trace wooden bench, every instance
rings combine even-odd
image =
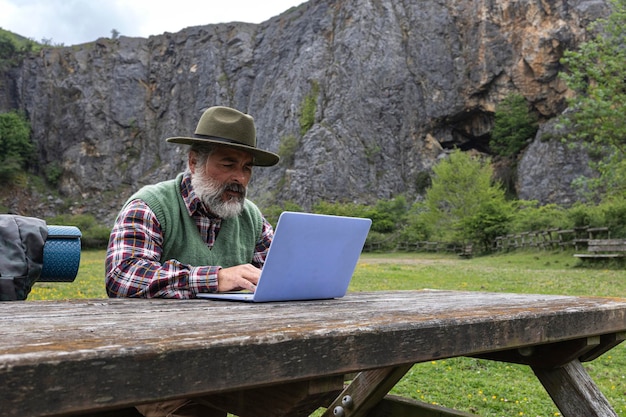
[[[574,257],[582,259],[609,259],[622,258],[626,257],[626,239],[594,239],[588,241],[587,248],[588,253],[580,254],[574,254]]]

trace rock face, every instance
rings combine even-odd
[[[62,195],[77,201],[69,211],[88,211],[110,222],[125,198],[141,185],[170,178],[185,167],[185,147],[164,142],[167,136],[191,134],[202,111],[212,105],[233,106],[256,117],[259,146],[284,155],[277,167],[256,169],[250,196],[262,205],[291,200],[307,208],[319,200],[366,202],[403,193],[416,196],[420,174],[430,169],[447,148],[486,150],[496,104],[513,91],[524,95],[544,121],[562,112],[567,91],[557,76],[561,54],[585,39],[585,26],[607,12],[606,2],[597,0],[431,0],[409,1],[383,0],[313,0],[259,25],[239,23],[199,26],[148,38],[99,39],[92,43],[62,48],[49,48],[25,59],[22,65],[3,75],[2,85],[8,96],[0,100],[0,111],[18,108],[28,114],[38,151],[38,166],[42,173],[52,167],[61,172],[57,186]],[[520,191],[545,202],[560,197],[524,179],[544,163],[540,158],[527,156],[519,171]],[[539,143],[529,148],[535,155],[554,151]],[[580,163],[564,157],[562,163],[571,165]]]
[[[572,182],[581,176],[592,177],[596,174],[589,167],[589,156],[586,150],[581,146],[564,144],[557,140],[549,140],[544,138],[554,138],[560,136],[554,122],[550,121],[544,124],[540,129],[535,139],[525,151],[519,161],[519,171],[525,174],[519,177],[517,187],[519,199],[536,200],[544,203],[555,202],[567,206],[573,205],[577,201],[578,196],[571,186]]]

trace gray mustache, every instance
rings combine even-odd
[[[240,184],[232,183],[230,184],[225,185],[224,190],[227,191],[232,191],[237,192],[243,194],[245,194],[246,190],[246,188]]]

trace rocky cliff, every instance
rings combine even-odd
[[[201,111],[212,105],[228,105],[249,113],[256,118],[259,146],[284,154],[277,167],[256,169],[250,196],[262,204],[291,200],[307,208],[320,199],[335,201],[370,201],[403,193],[415,197],[420,190],[420,179],[450,147],[486,152],[496,104],[513,91],[524,95],[544,122],[562,111],[567,90],[557,76],[561,54],[584,40],[587,24],[608,12],[605,1],[596,0],[313,0],[259,25],[239,23],[201,26],[145,38],[98,39],[92,43],[62,48],[46,48],[3,76],[0,112],[15,108],[25,111],[31,122],[40,173],[54,168],[59,175],[57,191],[75,203],[66,210],[90,212],[110,222],[125,197],[141,185],[172,177],[184,167],[184,147],[163,142],[168,136],[192,133]],[[530,146],[522,159],[518,176],[525,198],[572,200],[569,183],[544,185],[566,189],[558,195],[547,190],[534,192],[537,181],[525,180],[541,164],[545,170],[564,171],[552,163],[573,165],[581,162],[557,156],[553,161],[546,146]]]

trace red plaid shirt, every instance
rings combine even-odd
[[[161,260],[163,237],[160,225],[153,211],[142,200],[133,200],[118,215],[110,236],[106,260],[106,289],[109,297],[127,297],[195,298],[196,293],[217,291],[217,273],[222,268],[218,265],[206,266],[193,266],[182,263],[174,259]],[[211,214],[195,194],[191,186],[190,175],[186,172],[181,183],[181,193],[189,213],[194,218],[200,234],[207,245],[212,248],[221,225],[221,219]],[[263,228],[256,245],[252,264],[260,269],[263,265],[273,236],[273,227],[263,218]]]

